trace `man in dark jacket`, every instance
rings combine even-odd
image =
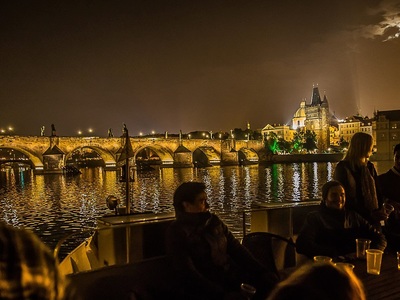
[[[343,187],[339,181],[329,181],[322,187],[322,202],[318,211],[309,213],[301,230],[296,241],[296,249],[298,253],[303,254],[311,258],[318,255],[330,256],[331,257],[345,256],[356,253],[356,247],[355,238],[366,238],[371,240],[371,248],[375,248],[384,250],[386,246],[386,240],[383,234],[376,229],[358,214],[354,211],[345,209],[345,192]]]
[[[385,234],[388,240],[389,246],[395,250],[400,251],[400,144],[398,144],[394,147],[393,156],[394,164],[391,169],[384,173],[378,176],[378,182],[380,186],[381,191],[386,201],[394,207],[393,213],[391,213],[384,229]]]
[[[172,223],[167,232],[167,251],[172,258],[174,266],[181,279],[183,298],[192,299],[236,299],[240,294],[240,283],[247,283],[257,288],[256,299],[265,297],[275,284],[277,279],[274,275],[267,272],[240,243],[218,217],[208,211],[207,195],[205,191],[205,184],[197,182],[186,182],[177,188],[174,195],[174,205],[176,213],[176,220]]]

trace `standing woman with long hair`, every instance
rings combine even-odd
[[[358,132],[352,136],[348,150],[343,159],[337,165],[334,172],[334,179],[340,182],[344,186],[347,200],[346,207],[355,211],[358,213],[373,225],[379,225],[379,221],[383,220],[387,217],[382,208],[383,201],[383,197],[380,192],[377,182],[377,172],[373,163],[368,160],[371,155],[373,147],[373,139],[371,135],[363,132]]]

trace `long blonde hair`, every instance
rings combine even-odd
[[[317,299],[321,299],[334,300],[338,299],[345,300],[366,300],[366,297],[363,284],[357,276],[351,271],[346,268],[341,269],[329,263],[309,263],[303,265],[293,273],[285,280],[279,283],[266,300]]]
[[[371,135],[363,132],[357,132],[352,136],[348,150],[344,156],[343,160],[348,161],[353,169],[361,166],[365,163],[362,162],[363,158],[366,158],[370,150],[373,145],[373,139]]]

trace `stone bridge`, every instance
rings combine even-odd
[[[130,138],[135,157],[131,158],[132,165],[136,165],[136,155],[144,149],[150,150],[157,155],[160,167],[185,167],[217,165],[255,164],[266,160],[267,155],[262,142],[253,140],[245,141],[231,139],[227,140],[207,139],[189,139],[169,138]],[[63,137],[53,136],[49,137],[41,136],[0,136],[0,148],[7,148],[16,150],[24,154],[31,162],[35,173],[61,173],[67,160],[76,149],[89,148],[97,152],[103,160],[105,165],[105,170],[115,170],[118,166],[118,159],[121,153],[124,142],[122,138],[78,137]]]

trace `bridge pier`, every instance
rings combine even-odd
[[[174,153],[174,160],[173,167],[185,168],[186,167],[192,167],[194,166],[193,161],[193,157],[191,152],[190,151],[188,152]]]
[[[238,152],[234,150],[230,150],[232,151],[225,151],[221,152],[221,163],[220,161],[221,166],[232,166],[239,165],[239,159]]]

